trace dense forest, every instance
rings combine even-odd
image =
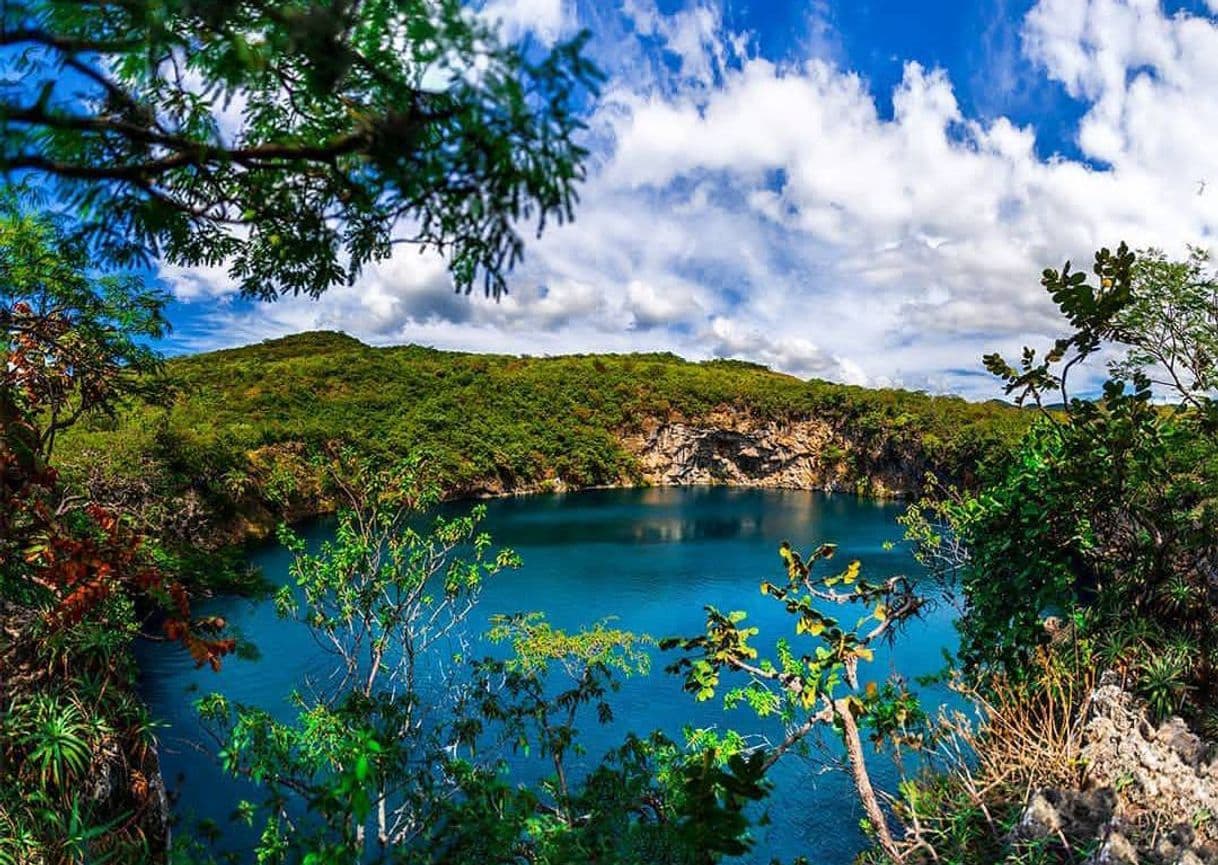
[[[122,504],[129,514],[145,514],[156,535],[172,534],[157,514],[193,509],[190,542],[215,545],[274,528],[275,521],[333,510],[322,494],[318,457],[340,445],[382,460],[416,453],[449,496],[649,483],[637,452],[647,429],[676,422],[713,427],[725,417],[782,427],[809,420],[826,426],[826,440],[794,446],[789,458],[812,457],[822,462],[824,487],[871,492],[880,478],[901,479],[906,495],[920,490],[928,472],[944,482],[975,479],[978,469],[1013,445],[1032,418],[1009,405],[803,381],[738,361],[687,362],[671,355],[584,356],[533,358],[461,354],[409,346],[376,349],[337,333],[311,333],[167,362],[158,378],[156,395],[77,424],[60,438],[58,460],[66,476],[98,500]]]
[[[778,766],[827,750],[853,790],[867,844],[861,863],[1175,863],[1218,862],[1218,627],[1218,277],[1202,249],[1179,261],[1154,249],[1102,248],[1084,271],[1068,263],[1039,275],[1062,336],[1015,359],[983,358],[1008,404],[806,381],[735,360],[690,363],[668,354],[526,358],[369,346],[337,333],[314,333],[166,362],[159,352],[171,298],[149,277],[148,264],[224,266],[246,299],[325,294],[408,242],[442,254],[456,291],[501,297],[529,233],[573,218],[588,159],[580,113],[604,79],[585,55],[588,33],[542,50],[514,44],[457,0],[275,3],[258,0],[28,0],[0,10],[0,173],[0,862],[519,863],[715,863],[768,855],[757,843]],[[534,612],[494,618],[487,639],[504,651],[487,658],[443,655],[445,639],[467,625],[486,581],[522,563],[497,543],[474,495],[676,480],[905,493],[904,536],[928,571],[924,579],[875,574],[828,538],[791,537],[754,585],[785,623],[776,641],[737,609],[706,606],[699,632],[643,636],[607,619],[564,631]],[[137,693],[136,641],[159,640],[200,668],[223,669],[243,647],[224,618],[196,612],[210,592],[267,592],[231,545],[271,531],[288,555],[288,579],[263,601],[327,650],[323,687],[299,687],[285,716],[213,692],[188,697],[203,734],[197,746],[250,791],[231,811],[257,839],[234,855],[215,845],[224,828],[175,828],[158,759],[158,725]],[[655,660],[664,663],[667,686],[780,723],[781,738],[760,741],[731,729],[653,731],[646,716],[608,753],[586,755],[580,732],[610,720],[619,683]],[[932,596],[952,601],[960,641],[939,675],[969,711],[932,711],[908,679],[875,663],[881,645],[899,659],[910,626],[929,611]],[[291,522],[332,512],[332,535],[310,546]],[[544,777],[518,775],[508,756],[525,752],[544,762]],[[214,102],[239,98],[246,108],[221,132]],[[900,774],[892,790],[874,783],[876,760],[892,758]],[[1079,368],[1103,372],[1098,390],[1077,386]],[[817,861],[814,837],[800,861]]]

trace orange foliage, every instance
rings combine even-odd
[[[163,629],[167,637],[181,643],[200,667],[205,663],[218,670],[221,658],[235,649],[235,640],[201,635],[220,631],[213,618],[192,625],[189,598],[184,588],[155,566],[141,548],[144,539],[127,525],[120,515],[91,502],[74,503],[61,486],[58,474],[43,454],[46,436],[37,426],[41,411],[73,389],[85,391],[86,400],[104,397],[106,374],[114,371],[105,363],[91,365],[71,349],[74,341],[64,322],[52,317],[39,320],[26,305],[18,303],[6,318],[25,327],[10,333],[10,343],[0,362],[0,552],[24,562],[22,577],[50,594],[52,602],[45,616],[52,627],[63,628],[80,622],[116,591],[128,591],[151,599],[166,612]],[[54,342],[57,351],[48,352],[45,346]]]

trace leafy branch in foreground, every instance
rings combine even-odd
[[[1061,270],[1045,269],[1041,282],[1073,328],[1072,335],[1056,340],[1053,347],[1038,360],[1036,350],[1024,347],[1017,369],[996,353],[986,355],[983,360],[987,370],[1004,381],[1006,394],[1015,394],[1017,404],[1022,405],[1030,399],[1044,412],[1043,401],[1046,395],[1056,391],[1066,407],[1071,404],[1068,381],[1071,370],[1097,352],[1106,340],[1114,336],[1114,321],[1119,312],[1128,305],[1132,291],[1132,276],[1136,255],[1122,242],[1115,253],[1104,247],[1096,253],[1092,272],[1099,280],[1098,285],[1089,284],[1087,272],[1072,270],[1070,261],[1066,262]]]
[[[491,551],[489,536],[477,530],[485,508],[457,518],[435,517],[428,531],[420,531],[410,522],[433,497],[422,478],[418,461],[408,461],[386,471],[338,451],[327,469],[343,501],[334,537],[313,554],[286,528],[280,536],[294,556],[290,570],[293,580],[275,599],[281,616],[298,619],[333,658],[333,666],[292,697],[299,716],[284,722],[265,710],[232,705],[219,694],[204,699],[200,708],[220,745],[225,770],[261,781],[267,788],[267,820],[260,849],[272,858],[298,832],[303,839],[312,829],[292,807],[304,800],[323,822],[306,842],[342,858],[366,849],[380,854],[410,842],[431,823],[437,803],[429,791],[445,785],[446,749],[459,744],[446,720],[455,711],[463,687],[444,663],[444,647],[463,636],[459,629],[471,610],[484,580],[519,563],[511,551]]]
[[[83,224],[96,250],[124,264],[159,257],[186,266],[229,264],[229,273],[247,295],[271,299],[282,293],[316,293],[356,277],[366,263],[387,257],[396,242],[416,243],[445,255],[458,290],[469,291],[478,280],[496,298],[506,289],[504,274],[523,254],[519,223],[571,219],[586,152],[577,142],[579,103],[595,93],[601,74],[582,56],[583,34],[538,58],[501,42],[497,32],[456,0],[313,0],[288,4],[267,0],[9,0],[0,13],[0,168],[10,178],[33,175],[49,179]]]
[[[334,660],[292,697],[297,715],[287,721],[262,708],[235,705],[218,693],[204,698],[199,706],[227,771],[256,781],[264,794],[262,803],[242,803],[237,812],[250,822],[264,817],[257,849],[261,861],[455,863],[461,862],[638,863],[704,864],[748,850],[746,806],[767,794],[762,757],[685,752],[660,734],[627,737],[622,745],[587,767],[577,734],[588,714],[603,725],[613,718],[608,696],[618,688],[617,677],[647,671],[647,639],[602,623],[574,633],[555,629],[536,613],[495,617],[489,637],[512,647],[512,656],[465,665],[464,626],[484,580],[518,562],[510,552],[492,553],[490,539],[478,530],[483,508],[458,518],[436,517],[424,531],[420,508],[433,501],[415,461],[387,471],[340,451],[329,467],[344,503],[334,538],[313,554],[285,530],[294,581],[278,598],[280,613],[300,620]],[[548,762],[550,774],[535,782],[513,784],[507,751]]]
[[[702,701],[713,697],[725,672],[743,675],[748,682],[725,693],[725,706],[746,704],[760,717],[778,717],[785,727],[785,738],[764,753],[756,752],[764,772],[789,752],[806,752],[808,738],[827,729],[835,730],[844,743],[852,780],[872,830],[887,853],[900,856],[867,770],[861,745],[860,723],[872,726],[874,740],[916,745],[921,741],[916,729],[922,716],[915,700],[898,684],[858,686],[858,663],[873,660],[873,646],[918,613],[925,603],[905,576],[895,576],[875,584],[861,578],[858,560],[836,574],[814,575],[815,564],[833,559],[837,546],[823,543],[804,558],[786,542],[780,548],[788,577],[783,585],[763,581],[761,593],[783,604],[794,620],[795,633],[818,641],[814,648],[799,655],[788,639],[778,640],[774,658],[761,658],[750,640],[758,635],[758,628],[741,627],[746,617],[741,611],[727,614],[708,606],[706,633],[693,637],[662,640],[661,649],[680,649],[687,654],[669,666],[669,671],[684,673],[686,690]],[[825,604],[862,606],[866,613],[852,629],[820,609]]]
[[[634,644],[647,642],[626,631],[606,627],[605,622],[571,635],[549,625],[540,614],[532,614],[493,617],[489,637],[492,642],[511,642],[513,656],[504,663],[486,659],[475,668],[480,676],[500,679],[496,686],[483,685],[486,695],[480,706],[482,717],[499,723],[505,740],[528,753],[531,743],[537,743],[539,757],[550,760],[554,769],[552,816],[571,827],[577,821],[566,760],[571,751],[578,751],[576,719],[582,707],[593,705],[599,723],[608,723],[614,716],[607,696],[619,688],[615,675],[647,674],[650,656]],[[556,665],[565,673],[570,686],[555,693],[546,674]]]

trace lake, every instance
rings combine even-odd
[[[470,623],[470,634],[481,634],[492,614],[542,610],[554,625],[572,630],[612,615],[616,626],[659,637],[700,633],[705,605],[749,612],[749,622],[762,630],[754,642],[762,650],[780,636],[794,637],[793,622],[779,603],[758,593],[759,581],[785,577],[776,546],[786,539],[802,550],[824,541],[838,542],[840,559],[861,559],[864,576],[876,579],[898,573],[918,576],[922,571],[901,542],[900,505],[816,492],[687,487],[597,491],[490,500],[485,526],[497,543],[517,550],[525,566],[489,581]],[[277,619],[272,603],[219,597],[198,605],[197,613],[221,615],[260,649],[259,659],[227,659],[220,673],[196,669],[183,651],[163,644],[141,644],[142,691],[155,717],[166,724],[160,734],[162,767],[178,813],[215,821],[227,830],[235,801],[253,793],[243,783],[224,776],[201,744],[200,728],[190,704],[202,693],[219,690],[234,700],[289,714],[284,698],[301,679],[328,661],[302,626]],[[778,786],[767,805],[772,823],[757,830],[756,862],[805,855],[814,863],[847,865],[864,843],[857,824],[861,814],[847,775],[797,757],[780,763],[771,776]],[[743,708],[725,712],[716,700],[697,704],[663,668],[669,659],[657,651],[650,675],[628,679],[613,700],[615,721],[603,728],[590,718],[581,729],[581,740],[596,757],[621,741],[623,732],[660,729],[679,739],[685,725],[727,727],[779,737],[777,727],[766,727]],[[942,650],[956,645],[950,606],[938,603],[903,633],[894,654],[882,646],[872,664],[861,666],[860,680],[882,680],[895,671],[910,679],[942,668]],[[251,560],[276,584],[287,579],[288,554],[273,544],[252,551]],[[875,784],[891,790],[896,772],[885,756],[868,754]],[[332,524],[321,520],[301,530],[315,544],[325,537]],[[947,697],[942,691],[921,689],[930,708]],[[239,832],[230,843],[247,844]]]

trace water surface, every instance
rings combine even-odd
[[[554,625],[572,630],[612,615],[616,626],[659,637],[698,634],[704,622],[703,605],[748,612],[750,623],[762,629],[754,644],[764,649],[780,636],[794,637],[791,619],[777,602],[759,595],[758,582],[784,578],[776,546],[785,539],[804,549],[822,541],[837,542],[843,559],[861,559],[865,575],[878,579],[898,572],[916,576],[921,572],[902,544],[897,505],[823,493],[690,487],[636,490],[605,490],[489,501],[486,526],[498,543],[515,549],[525,561],[523,569],[502,574],[488,584],[468,625],[475,640],[491,615],[540,609]],[[227,660],[220,674],[195,669],[183,652],[160,644],[141,647],[142,690],[155,716],[167,724],[161,735],[163,774],[177,798],[176,812],[214,820],[226,829],[235,801],[255,793],[241,782],[222,776],[203,741],[190,703],[202,693],[219,690],[235,700],[291,715],[284,698],[305,677],[329,664],[303,627],[277,619],[271,603],[221,597],[200,605],[200,612],[221,615],[259,646],[261,658]],[[847,865],[864,843],[856,825],[861,815],[846,774],[795,758],[779,765],[772,776],[778,786],[768,805],[772,825],[758,829],[757,861],[806,855],[814,864]],[[588,718],[580,739],[596,757],[620,742],[626,730],[642,733],[658,728],[678,739],[685,725],[727,727],[779,737],[742,708],[727,713],[715,701],[699,704],[681,690],[679,679],[662,671],[668,659],[658,652],[650,675],[628,680],[613,701],[616,719],[606,728]],[[942,650],[956,643],[949,608],[940,604],[908,629],[897,645],[898,660],[885,648],[860,671],[860,678],[882,680],[895,671],[910,679],[942,667]],[[287,580],[288,553],[273,544],[254,551],[251,558],[274,583]],[[892,787],[894,771],[883,757],[872,758],[873,779],[880,787]],[[302,530],[314,544],[326,536],[332,524],[322,520]],[[944,695],[923,689],[923,697],[931,706]],[[490,648],[479,644],[474,654],[484,655]]]

